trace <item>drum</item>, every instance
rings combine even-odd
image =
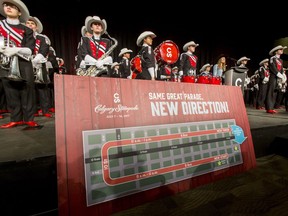
[[[178,60],[179,56],[179,49],[177,45],[172,41],[171,40],[167,40],[163,42],[154,49],[155,57],[158,64],[161,62],[164,63],[168,64],[172,64],[176,62]]]
[[[141,59],[139,55],[136,55],[135,57],[131,59],[130,63],[130,67],[132,72],[132,79],[135,79],[137,75],[138,74],[142,72],[141,61]]]
[[[210,84],[210,81],[211,77],[209,76],[205,76],[201,75],[203,76],[198,76],[197,79],[197,83],[208,84]]]
[[[210,80],[210,84],[219,85],[223,84],[222,83],[222,78],[220,77],[211,77]]]
[[[138,73],[142,72],[141,61],[141,59],[139,55],[136,55],[135,57],[131,59],[130,64],[130,65],[132,71],[137,73],[138,71]]]
[[[182,82],[195,83],[195,76],[190,76],[185,75],[183,76],[182,77],[182,81],[181,79]]]

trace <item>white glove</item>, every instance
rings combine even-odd
[[[3,53],[6,47],[2,46],[0,48],[0,53]]]
[[[18,53],[19,49],[20,48],[12,47],[7,47],[3,50],[3,54],[9,57],[13,56]]]
[[[254,87],[255,89],[259,90],[259,88],[258,84],[255,84]]]
[[[97,60],[95,65],[96,65],[97,68],[101,68],[103,66],[104,62],[103,60]]]
[[[97,60],[89,55],[86,55],[84,59],[86,65],[87,63],[89,65],[90,64],[91,65],[96,64]]]
[[[47,60],[42,54],[38,53],[32,60],[33,65],[36,64],[43,63],[47,62]]]
[[[283,79],[283,73],[282,75],[279,71],[277,74],[277,76],[278,78]]]
[[[46,67],[48,70],[53,68],[52,63],[49,61],[48,61],[44,64],[46,64]]]
[[[151,80],[155,80],[155,71],[154,67],[150,67],[149,69],[148,67],[149,74],[150,72]]]
[[[269,80],[268,76],[267,78],[266,76],[263,80],[264,82],[268,82]]]
[[[33,64],[33,68],[38,69],[40,69],[42,67],[42,63],[34,63],[36,64],[32,63]]]
[[[113,60],[111,56],[107,56],[107,57],[103,59],[103,65],[108,65],[113,63]]]
[[[79,67],[81,68],[85,68],[86,66],[85,61],[83,59],[80,63]]]
[[[21,55],[29,56],[29,58],[32,54],[32,52],[30,48],[24,47],[20,47],[22,48],[19,48],[18,54]]]
[[[183,71],[181,71],[183,70],[179,71],[179,76],[183,76]]]

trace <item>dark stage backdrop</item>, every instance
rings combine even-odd
[[[43,33],[49,37],[58,57],[64,58],[68,73],[73,74],[74,62],[77,46],[81,36],[81,29],[87,16],[97,16],[107,21],[107,30],[110,35],[118,41],[118,45],[112,54],[114,61],[118,61],[118,55],[121,49],[125,47],[133,50],[131,58],[135,56],[140,49],[136,45],[137,37],[144,31],[153,31],[157,36],[152,43],[154,48],[166,40],[171,40],[176,43],[179,48],[179,52],[183,52],[183,45],[192,40],[199,44],[195,53],[199,58],[198,70],[206,63],[216,64],[218,54],[224,53],[228,58],[227,67],[234,66],[236,60],[243,56],[246,56],[252,59],[248,62],[249,74],[253,74],[258,67],[259,62],[268,56],[269,51],[275,46],[274,41],[280,38],[288,36],[288,30],[285,20],[285,13],[279,11],[277,21],[274,25],[268,24],[275,19],[268,14],[266,15],[259,12],[263,11],[260,4],[254,9],[250,5],[246,7],[241,5],[229,5],[224,6],[217,3],[212,4],[205,1],[192,2],[192,7],[179,2],[172,4],[165,2],[153,2],[147,2],[135,1],[131,3],[121,2],[72,0],[65,6],[60,6],[60,1],[53,0],[47,1],[24,0],[25,3],[29,9],[30,15],[38,17],[41,21],[44,27]]]

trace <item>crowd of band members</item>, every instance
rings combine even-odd
[[[0,48],[1,57],[10,57],[12,62],[12,57],[17,56],[19,69],[18,79],[11,79],[12,66],[9,68],[0,67],[0,120],[7,116],[6,115],[10,117],[10,121],[0,126],[1,130],[18,126],[26,126],[32,128],[37,128],[41,126],[35,121],[35,117],[40,116],[52,118],[55,111],[54,106],[54,87],[53,83],[54,73],[59,73],[59,62],[63,64],[64,60],[56,57],[56,53],[51,44],[50,40],[46,35],[42,34],[43,26],[40,20],[36,17],[30,16],[29,10],[21,0],[0,0],[0,13],[5,19],[1,20],[0,30],[0,34],[6,42]],[[13,47],[6,41],[12,41],[17,45]],[[37,80],[37,71],[40,71],[41,79]],[[30,60],[22,58],[21,56],[28,56]]]
[[[151,31],[144,31],[137,38],[136,43],[140,50],[137,54],[141,59],[141,72],[134,74],[131,68],[130,54],[134,51],[126,48],[122,48],[118,56],[123,58],[119,63],[106,56],[104,62],[103,59],[99,61],[97,59],[111,47],[111,41],[108,42],[101,37],[107,29],[107,24],[105,20],[97,16],[88,16],[85,21],[85,25],[81,28],[82,37],[78,47],[78,57],[77,61],[79,67],[85,67],[94,63],[97,67],[101,67],[106,63],[112,66],[107,72],[107,76],[135,79],[156,80],[162,80],[161,76],[167,72],[166,67],[162,67],[158,65],[153,50],[153,40],[157,35]],[[251,59],[245,56],[238,59],[234,68],[238,72],[245,73],[245,80],[244,89],[245,93],[244,98],[246,104],[247,102],[247,91],[250,96],[250,100],[254,98],[256,109],[262,109],[271,114],[277,113],[276,109],[284,102],[288,112],[288,103],[286,97],[287,81],[281,57],[286,46],[278,45],[269,52],[270,58],[265,59],[259,63],[259,68],[254,76],[248,77],[248,70],[247,63]],[[221,77],[221,84],[225,84],[225,73],[227,69],[226,59],[225,55],[220,55],[215,64],[204,64],[198,73],[197,70],[198,57],[194,54],[195,50],[199,45],[193,41],[189,41],[183,47],[183,51],[180,55],[179,60],[174,68],[177,72],[178,80],[193,79],[200,76]],[[172,67],[168,71],[172,72]],[[175,75],[175,72],[170,74]]]
[[[38,127],[39,125],[34,119],[35,116],[53,117],[54,105],[53,79],[55,73],[65,70],[64,64],[64,60],[60,58],[56,59],[56,53],[51,44],[50,40],[46,35],[42,34],[43,28],[41,21],[36,17],[30,16],[28,9],[21,0],[0,0],[2,7],[1,14],[7,19],[1,20],[0,33],[5,37],[10,37],[10,40],[14,40],[18,47],[22,47],[25,55],[31,55],[31,62],[20,58],[19,61],[20,73],[25,82],[14,82],[6,78],[9,71],[1,69],[1,84],[0,88],[1,104],[0,110],[7,110],[10,114],[10,122],[0,126],[1,129],[10,128],[21,125],[26,125],[30,127]],[[172,73],[172,65],[166,64],[160,66],[156,60],[154,51],[152,45],[156,34],[151,31],[144,31],[137,38],[136,43],[140,50],[137,54],[141,60],[140,62],[141,72],[133,73],[131,66],[131,56],[132,50],[127,48],[122,48],[118,56],[120,61],[113,61],[112,55],[113,51],[117,45],[117,40],[112,38],[108,35],[106,20],[96,16],[86,16],[85,23],[81,30],[81,39],[77,48],[77,55],[75,58],[75,70],[81,68],[85,70],[91,66],[95,66],[101,72],[96,76],[101,76],[130,79],[159,80],[166,80],[168,78],[162,79],[162,75],[171,75],[169,79],[172,79],[173,75],[177,76],[177,81],[185,81],[189,82],[193,77],[195,83],[195,77],[203,76],[220,77],[222,85],[225,84],[226,60],[225,55],[219,56],[215,64],[206,64],[197,72],[198,57],[194,53],[199,44],[192,41],[187,42],[183,47],[183,51],[179,56],[179,61],[174,65]],[[250,90],[257,89],[257,95],[253,91],[256,102],[255,105],[257,109],[265,109],[267,113],[274,114],[283,101],[287,86],[287,80],[283,66],[283,62],[280,57],[286,46],[279,45],[273,48],[269,54],[271,57],[260,62],[260,68],[250,79],[247,75],[248,69],[246,65],[250,59],[245,56],[238,59],[236,69],[246,74],[245,77],[246,85],[245,90],[247,91],[249,85],[255,84]],[[18,55],[13,49],[5,49],[1,47],[0,52],[7,56]],[[36,83],[35,78],[40,68],[43,83]],[[286,98],[285,104],[288,111],[288,103]],[[16,35],[20,34],[18,41]],[[109,37],[103,37],[104,33]],[[0,118],[4,118],[1,114]],[[281,86],[279,91],[280,82]]]

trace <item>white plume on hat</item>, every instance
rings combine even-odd
[[[186,51],[187,51],[189,46],[193,46],[197,47],[200,45],[198,44],[197,44],[193,41],[189,41],[191,42],[187,42],[183,47],[183,50]]]
[[[245,56],[244,56],[242,57],[241,58],[237,60],[237,63],[238,65],[242,63],[240,62],[246,60],[247,61],[251,59],[249,58],[248,58]]]
[[[94,32],[91,29],[91,28],[92,23],[100,23],[102,25],[103,31],[101,33],[102,36],[107,30],[107,24],[105,19],[103,19],[101,20],[99,16],[87,16],[85,20],[85,25],[88,32],[92,34]]]
[[[277,45],[279,46],[277,46],[270,50],[269,54],[270,56],[274,55],[274,51],[275,52],[278,50],[283,49],[283,50],[287,48],[287,46]]]
[[[20,0],[0,0],[0,14],[5,17],[6,17],[6,15],[4,11],[3,3],[10,3],[14,5],[20,10],[21,14],[19,18],[19,20],[21,23],[25,23],[30,15],[29,11],[25,4]]]
[[[141,46],[142,44],[143,39],[144,39],[148,36],[152,36],[150,37],[154,38],[157,36],[151,31],[145,31],[139,35],[136,42],[137,46]]]
[[[125,48],[121,49],[121,50],[118,56],[120,57],[124,54],[126,53],[130,53],[134,51],[131,50],[126,48]]]
[[[269,62],[269,59],[267,58],[263,60],[259,63],[259,66],[262,66],[265,62]]]
[[[37,26],[36,30],[39,34],[40,33],[43,31],[43,26],[41,22],[38,18],[34,16],[35,17],[31,16],[26,20],[30,20],[33,21],[36,25]]]

